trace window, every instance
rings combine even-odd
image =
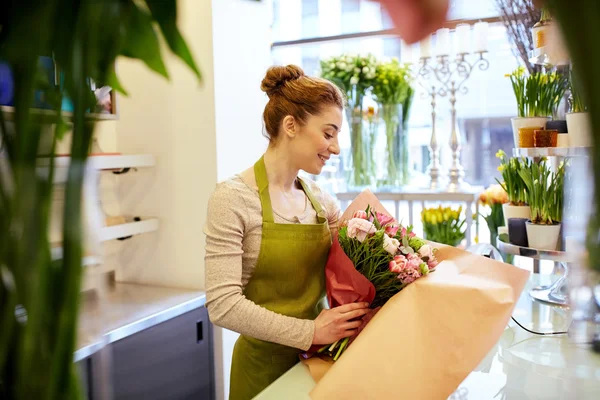
[[[274,12],[273,35],[275,40],[272,53],[274,64],[298,64],[309,74],[318,76],[321,59],[345,53],[374,54],[377,58],[396,57],[405,62],[409,56],[409,49],[390,29],[390,20],[378,2],[363,0],[273,0]],[[471,24],[482,18],[492,19],[489,27],[488,54],[489,67],[487,71],[474,70],[466,85],[468,93],[457,97],[457,115],[462,141],[461,163],[465,168],[467,183],[486,186],[495,182],[494,178],[500,176],[496,169],[499,163],[495,156],[497,149],[503,149],[509,154],[513,148],[510,118],[516,114],[516,105],[510,83],[504,76],[519,64],[513,55],[505,29],[499,18],[493,0],[483,0],[476,2],[465,0],[453,0],[449,12],[449,19],[467,19]],[[418,86],[409,121],[411,163],[415,180],[427,179],[425,171],[429,162],[428,146],[431,135],[431,101]],[[437,98],[437,111],[436,127],[442,163],[446,169],[450,167],[451,153],[448,144],[451,130],[449,98]],[[341,135],[342,156],[351,147],[348,132],[345,128]],[[470,61],[475,61],[475,55],[469,57]],[[418,50],[412,50],[416,57]]]

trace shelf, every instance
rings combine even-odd
[[[545,260],[557,262],[574,262],[576,257],[572,254],[560,251],[542,250],[518,246],[505,242],[498,238],[497,241],[497,247],[500,252],[507,254],[516,255],[539,260]]]
[[[57,114],[55,110],[45,109],[31,108],[31,115],[39,118],[43,122],[54,123]],[[105,121],[118,120],[118,115],[106,113],[106,114],[89,113],[85,115],[85,119],[89,121]],[[0,106],[0,108],[6,120],[10,121],[14,120],[15,108],[11,106]],[[72,123],[73,119],[73,112],[62,111],[62,118]]]
[[[92,155],[88,157],[88,162],[95,170],[117,170],[125,168],[134,168],[151,167],[156,165],[155,156],[150,154],[141,154],[137,155]],[[68,167],[72,157],[64,156],[59,156],[55,158],[55,167]]]
[[[570,61],[568,58],[563,60],[556,59],[549,53],[549,49],[544,46],[528,52],[528,56],[529,60],[532,64],[544,66],[556,66],[569,65]],[[556,52],[554,56],[558,55]]]
[[[100,257],[92,256],[84,256],[82,259],[82,266],[89,266],[98,265],[102,263],[102,261]],[[62,259],[63,255],[63,248],[60,246],[56,246],[51,248],[51,259],[53,260],[57,260]]]
[[[513,148],[513,156],[516,157],[585,157],[589,156],[591,148],[589,147],[550,147],[546,148]]]
[[[149,218],[143,220],[129,223],[111,226],[102,228],[100,232],[100,241],[107,241],[116,239],[125,238],[135,235],[137,235],[157,231],[159,227],[159,220],[156,218]]]

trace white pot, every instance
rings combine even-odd
[[[544,130],[547,122],[550,120],[550,117],[517,117],[511,119],[512,129],[513,131],[514,147],[517,148],[519,143],[519,128],[536,127],[542,127]]]
[[[558,245],[560,234],[561,224],[551,225],[542,225],[534,224],[527,220],[526,227],[529,247],[540,250],[556,250]]]
[[[521,218],[530,219],[531,215],[530,206],[517,206],[511,205],[508,203],[502,204],[504,218],[505,226],[508,227],[508,218]]]
[[[590,116],[588,112],[583,112],[579,113],[568,113],[566,116],[569,139],[569,145],[572,147],[589,147],[592,145],[591,136],[591,129]]]

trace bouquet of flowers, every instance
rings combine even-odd
[[[462,206],[457,210],[447,207],[440,206],[437,208],[425,208],[421,213],[425,237],[428,240],[453,246],[457,246],[466,236],[463,228],[466,221],[461,215],[462,211]]]
[[[327,354],[336,361],[352,341],[381,307],[391,298],[409,284],[433,271],[438,263],[435,254],[436,250],[413,233],[411,229],[402,226],[392,217],[369,206],[364,210],[356,211],[350,220],[343,221],[330,256],[326,269],[328,299],[332,307],[355,301],[368,301],[372,310],[363,320],[363,324],[354,337],[343,339],[335,343],[318,348],[317,354]],[[355,293],[348,295],[347,287],[342,281],[345,276],[353,279]],[[341,249],[351,264],[341,262],[336,254]],[[360,295],[360,300],[355,298]]]
[[[345,222],[334,239],[325,269],[327,296],[331,307],[354,302],[369,302],[374,309],[361,319],[362,325],[354,337],[346,341],[345,347],[340,341],[330,353],[329,346],[318,355],[329,353],[334,357],[311,356],[320,349],[316,345],[312,354],[303,354],[301,358],[316,384],[309,397],[316,400],[338,398],[376,399],[397,398],[401,387],[402,398],[421,399],[447,399],[481,361],[502,335],[514,307],[529,277],[528,271],[452,247],[424,241],[392,219],[377,198],[368,190],[364,190],[353,200],[340,219]],[[427,376],[427,384],[414,384],[421,381]],[[333,361],[338,352],[344,356]]]

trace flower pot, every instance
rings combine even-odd
[[[520,218],[531,219],[531,212],[529,206],[516,206],[506,203],[502,205],[504,217],[505,226],[508,226],[508,218]]]
[[[509,242],[515,245],[525,247],[529,247],[526,226],[526,222],[529,220],[525,218],[510,218],[508,221],[508,228]]]
[[[590,147],[592,143],[591,140],[591,126],[589,113],[585,112],[579,113],[569,113],[566,115],[569,137],[569,145],[572,147]]]
[[[526,225],[529,247],[540,250],[556,250],[558,245],[561,229],[561,224],[551,225],[542,225],[534,224],[529,221],[527,221]]]
[[[512,128],[515,147],[519,147],[519,128],[530,128],[545,129],[547,121],[550,121],[550,117],[528,117],[524,118],[520,117],[516,117],[511,119]]]

